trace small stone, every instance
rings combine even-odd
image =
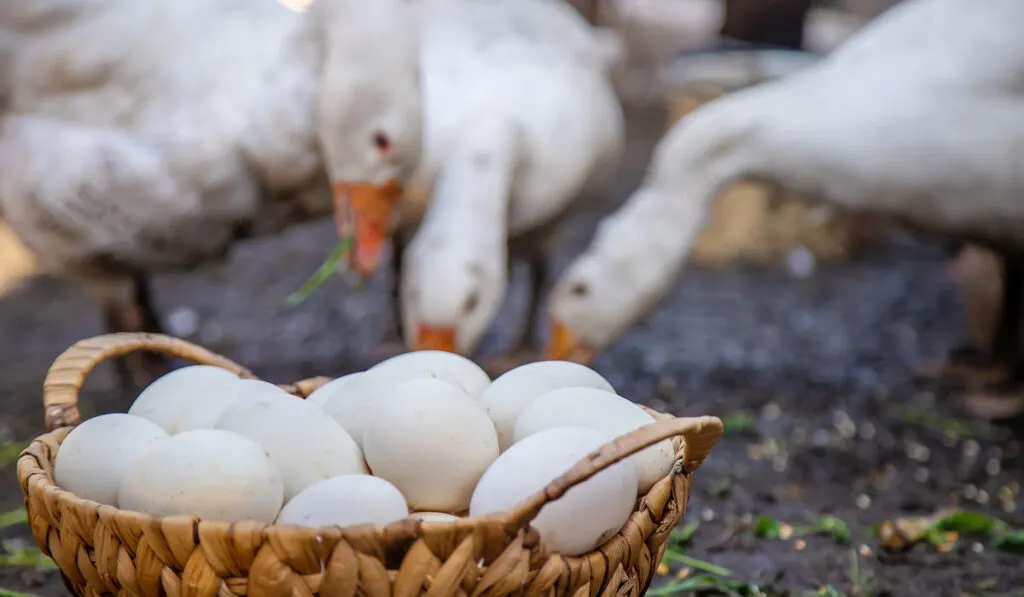
[[[981,543],[977,542],[976,542],[972,544],[971,549],[974,553],[979,554],[983,553],[984,549],[984,547]]]
[[[1001,462],[999,458],[990,458],[986,464],[986,471],[989,476],[997,476],[1001,471]]]
[[[979,490],[977,493],[976,500],[980,505],[984,505],[988,504],[989,500],[989,495],[987,491],[983,490]]]
[[[972,484],[967,484],[963,490],[963,494],[966,499],[973,500],[978,496],[978,490],[976,486]]]
[[[930,470],[924,467],[920,467],[915,470],[914,476],[915,480],[919,483],[926,483],[930,476]]]
[[[773,403],[768,403],[762,410],[762,416],[765,420],[769,421],[773,421],[779,418],[781,414],[781,408],[777,404]]]
[[[199,329],[199,318],[197,313],[192,309],[185,307],[179,307],[170,312],[167,317],[168,332],[172,335],[181,338],[193,336]]]
[[[872,423],[868,422],[863,424],[860,428],[860,436],[863,440],[868,441],[872,440],[875,436],[876,431],[875,427]]]
[[[669,570],[669,566],[663,562],[657,566],[657,574],[663,576],[668,574]]]
[[[805,549],[806,547],[806,541],[802,540],[803,539],[799,539],[795,541],[794,545],[796,550],[801,551]]]
[[[969,458],[973,458],[977,457],[980,452],[980,446],[977,440],[969,439],[964,442],[963,447],[963,452],[965,456]]]
[[[715,512],[710,508],[705,508],[701,514],[701,519],[706,522],[711,522],[715,520],[716,516]]]
[[[692,569],[688,567],[684,567],[678,571],[675,577],[680,580],[686,579],[692,573]]]
[[[864,558],[868,558],[873,556],[873,551],[869,546],[865,544],[861,544],[858,549],[859,554]]]
[[[785,263],[786,269],[790,276],[799,279],[804,279],[808,278],[814,274],[816,267],[816,260],[813,254],[806,248],[802,246],[798,246],[788,252],[785,258]]]
[[[861,509],[866,509],[871,506],[872,500],[869,495],[864,494],[860,494],[856,499],[856,505]]]

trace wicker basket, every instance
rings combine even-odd
[[[410,518],[384,527],[310,528],[249,522],[232,523],[203,521],[191,516],[159,518],[81,499],[55,486],[52,465],[59,445],[79,419],[77,392],[90,370],[103,360],[138,350],[149,350],[225,368],[246,377],[254,376],[241,366],[185,341],[160,335],[114,334],[80,341],[55,360],[44,383],[45,419],[49,432],[33,441],[18,459],[18,475],[25,497],[31,529],[41,550],[58,564],[67,588],[77,595],[214,596],[337,596],[554,595],[640,595],[647,589],[664,550],[670,530],[684,517],[692,476],[723,432],[721,420],[713,417],[677,418],[652,411],[658,421],[602,446],[548,486],[504,515],[463,518],[455,522],[421,522]],[[678,458],[672,471],[641,498],[623,530],[594,551],[579,557],[566,557],[549,551],[529,524],[542,506],[609,465],[656,442],[673,437]],[[329,379],[318,378],[282,388],[303,397]]]

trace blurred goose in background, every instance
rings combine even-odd
[[[706,104],[680,121],[659,144],[644,183],[622,208],[601,223],[589,249],[572,263],[551,293],[549,308],[553,321],[547,356],[588,361],[596,351],[607,347],[662,300],[675,283],[719,187],[739,178],[761,178],[847,209],[878,214],[958,244],[972,241],[997,251],[1004,258],[1003,310],[998,332],[983,359],[959,359],[979,383],[996,378],[1002,385],[969,391],[964,404],[977,415],[1002,416],[1024,410],[1024,403],[1016,393],[1022,379],[1020,339],[1021,294],[1024,289],[1024,173],[1018,157],[1024,142],[1024,39],[1017,24],[1024,22],[1024,4],[1016,0],[994,0],[981,4],[967,0],[909,0],[893,7],[821,62],[789,77],[755,86]]]
[[[593,183],[615,170],[624,142],[624,116],[607,74],[616,52],[561,0],[423,0],[421,9],[425,141],[422,168],[415,177],[429,180],[433,198],[403,260],[400,297],[406,342],[410,348],[446,350],[469,355],[478,344],[504,300],[511,256],[524,258],[530,266],[530,296],[525,330],[512,353],[533,345],[533,328],[546,276],[549,240],[563,216]]]
[[[394,195],[418,163],[421,138],[419,71],[415,22],[402,0],[319,0],[307,13],[297,13],[273,0],[48,0],[0,3],[0,39],[19,39],[8,59],[8,106],[0,125],[0,212],[46,270],[77,280],[102,302],[109,331],[160,331],[160,323],[152,307],[145,276],[155,270],[190,267],[223,257],[238,238],[277,231],[292,223],[331,213],[334,196]],[[122,381],[144,384],[167,368],[166,360],[137,352],[121,362]],[[349,226],[344,208],[338,212],[339,226]]]

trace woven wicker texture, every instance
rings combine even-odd
[[[407,597],[545,595],[638,595],[644,593],[662,556],[669,533],[685,513],[692,476],[723,432],[721,420],[713,417],[677,418],[651,411],[657,421],[601,447],[547,487],[503,515],[463,518],[454,523],[405,520],[387,526],[313,529],[293,526],[202,521],[190,516],[158,518],[84,500],[54,485],[53,460],[64,437],[80,419],[77,404],[78,390],[91,369],[102,360],[137,350],[154,350],[198,363],[220,366],[250,378],[252,374],[236,363],[181,340],[159,335],[117,334],[83,340],[55,359],[43,387],[46,421],[50,432],[34,440],[18,459],[18,475],[26,500],[31,528],[40,548],[59,565],[67,588],[78,595],[212,596],[312,596],[351,597],[357,595]],[[678,458],[672,472],[639,499],[634,512],[620,533],[592,552],[575,558],[549,552],[529,523],[545,504],[604,468],[652,444],[672,437]],[[329,380],[318,378],[282,388],[302,397]]]

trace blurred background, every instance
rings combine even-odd
[[[796,196],[776,200],[768,186],[744,180],[724,190],[690,257],[685,279],[654,312],[596,360],[594,368],[634,401],[677,415],[716,414],[726,422],[726,435],[698,475],[689,514],[673,548],[694,560],[666,563],[656,594],[811,595],[1024,595],[1024,572],[1019,553],[979,536],[944,537],[905,551],[884,549],[876,528],[884,523],[912,530],[951,508],[967,509],[1018,529],[1024,524],[1018,505],[1023,466],[1018,427],[960,416],[941,387],[913,379],[910,371],[924,360],[941,357],[967,333],[981,343],[991,337],[1001,269],[989,252],[973,247],[952,264],[941,247],[885,226],[861,235],[836,211],[806,205]],[[364,368],[380,359],[374,349],[392,319],[384,301],[391,274],[382,270],[359,289],[335,276],[301,306],[286,309],[282,301],[316,269],[335,240],[334,223],[325,219],[237,245],[226,263],[153,276],[153,298],[167,330],[240,362],[268,381],[283,383],[317,375],[336,376]],[[613,77],[628,119],[625,161],[618,173],[558,232],[551,265],[556,273],[587,246],[598,220],[615,210],[641,182],[655,144],[672,124],[698,106],[769,76],[755,73],[739,84],[726,77],[689,77],[672,66],[716,44],[725,18],[725,0],[571,0],[593,23],[614,28],[624,39],[625,55]],[[6,225],[0,222],[0,383],[4,395],[0,429],[6,461],[0,500],[13,513],[22,499],[13,474],[13,458],[23,444],[43,431],[40,387],[51,360],[75,341],[105,331],[97,303],[78,286],[46,275]],[[802,49],[825,55],[895,2],[891,0],[814,0],[803,27]],[[20,524],[3,529],[6,566],[0,568],[0,588],[42,595],[64,594],[53,568],[32,558],[31,537]],[[480,353],[499,355],[517,333],[525,305],[525,272],[516,267],[509,296]],[[82,398],[84,414],[122,410],[126,404],[109,363],[91,375]],[[772,36],[770,27],[757,20],[736,26],[740,37]],[[756,0],[764,5],[782,5],[785,0]]]

